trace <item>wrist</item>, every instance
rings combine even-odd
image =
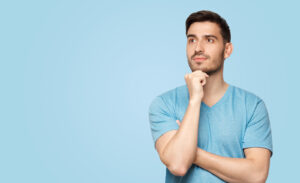
[[[199,148],[197,146],[196,155],[196,156],[194,160],[193,164],[197,164],[198,158]]]
[[[192,98],[189,100],[189,104],[193,105],[197,105],[201,104],[202,98],[203,97],[198,97],[200,98]]]

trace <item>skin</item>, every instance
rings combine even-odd
[[[161,160],[174,175],[180,176],[184,176],[192,164],[194,164],[207,170],[227,182],[265,182],[267,179],[271,154],[269,150],[262,148],[250,148],[244,149],[245,158],[232,158],[219,156],[205,151],[197,146],[198,130],[201,102],[204,102],[207,106],[212,106],[220,100],[227,90],[228,85],[223,78],[223,72],[224,60],[229,57],[233,49],[232,43],[224,43],[219,26],[215,23],[207,22],[196,22],[191,25],[187,33],[187,45],[186,50],[188,62],[192,72],[185,75],[185,79],[189,92],[190,100],[185,114],[182,121],[176,121],[179,125],[179,129],[170,131],[161,136],[156,142],[156,148],[159,154]],[[195,61],[196,57],[204,57],[208,59],[201,61]]]
[[[228,57],[230,53],[227,52],[226,57],[224,57],[224,46],[222,36],[218,32],[220,31],[218,26],[214,23],[206,22],[207,23],[200,22],[196,22],[191,25],[187,34],[187,42],[186,51],[189,65],[192,71],[193,72],[197,70],[201,70],[209,75],[211,75],[219,71],[223,68],[224,58]],[[207,57],[207,60],[202,62],[197,62],[193,59],[197,57],[202,57]],[[226,46],[232,46],[231,43],[227,43]]]

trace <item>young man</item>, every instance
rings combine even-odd
[[[233,48],[229,27],[224,19],[214,12],[208,11],[199,11],[190,15],[186,21],[187,48],[186,48],[188,63],[192,72],[184,76],[186,84],[166,92],[156,97],[152,102],[149,108],[149,117],[152,134],[156,149],[162,162],[166,165],[166,183],[227,182],[265,182],[267,178],[272,150],[272,137],[268,113],[264,102],[257,96],[247,91],[227,83],[223,80],[223,70],[224,60],[231,55]]]

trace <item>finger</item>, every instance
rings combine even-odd
[[[186,80],[189,74],[187,72],[184,76],[184,77]]]
[[[201,83],[203,87],[207,82],[206,76],[200,79],[200,83]]]
[[[203,79],[201,83],[203,87],[206,83],[206,79]]]
[[[204,72],[200,71],[201,72],[196,72],[196,71],[192,73],[191,72],[190,76],[195,77],[201,76],[205,77],[209,77],[209,75]]]
[[[195,73],[195,76],[199,76],[197,75],[208,77],[210,76],[206,73],[204,72],[200,72],[202,73]]]
[[[199,74],[192,75],[191,74],[190,79],[196,79],[201,80],[207,78],[207,76],[203,73],[197,73]]]
[[[204,80],[205,82],[207,77],[204,75],[199,76],[195,77],[202,83]]]
[[[208,78],[209,75],[205,72],[204,72],[201,70],[197,70],[189,74],[196,74],[196,75],[200,73],[206,75]]]

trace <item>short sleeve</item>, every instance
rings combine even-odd
[[[173,113],[172,113],[164,101],[162,97],[158,96],[152,102],[149,108],[149,119],[151,130],[152,135],[154,143],[154,147],[158,138],[164,134],[165,133],[171,130],[177,130],[179,127],[177,123],[176,122],[176,118],[173,111]]]
[[[269,122],[269,117],[265,104],[262,100],[259,100],[256,105],[255,109],[247,125],[243,141],[243,148],[256,147],[262,147],[270,150],[271,152],[271,157],[273,153],[272,137],[270,121]]]

